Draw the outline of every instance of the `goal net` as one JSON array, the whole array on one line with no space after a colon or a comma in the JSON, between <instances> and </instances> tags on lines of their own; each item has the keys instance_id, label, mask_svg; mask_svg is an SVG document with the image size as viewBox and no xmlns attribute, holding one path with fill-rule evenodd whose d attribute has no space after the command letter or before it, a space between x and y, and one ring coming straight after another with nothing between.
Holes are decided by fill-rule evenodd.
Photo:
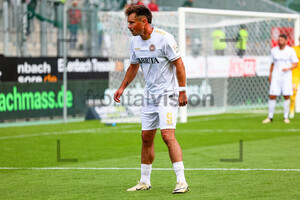
<instances>
[{"instance_id":1,"label":"goal net","mask_svg":"<svg viewBox=\"0 0 300 200\"><path fill-rule=\"evenodd\" d=\"M195 106L191 103L181 113L182 121L185 121L187 115L197 115L205 113L236 112L257 112L267 110L269 84L268 79L271 64L270 55L271 48L277 45L278 36L281 34L286 34L288 38L288 45L293 46L298 42L299 30L299 15L295 14L264 13L258 12L233 11L225 10L215 10L188 8L179 8L179 42L183 57L187 66L188 86L198 88L188 93L194 94L198 92L200 103ZM208 99L212 103L205 103ZM194 98L194 103L198 100Z\"/></svg>"},{"instance_id":2,"label":"goal net","mask_svg":"<svg viewBox=\"0 0 300 200\"><path fill-rule=\"evenodd\" d=\"M230 112L259 112L267 109L269 83L268 79L270 63L270 49L276 45L279 34L287 34L289 45L296 45L299 34L299 15L291 14L269 13L236 11L186 8L179 8L178 12L154 12L152 25L173 34L178 43L186 67L187 81L188 106L180 110L181 121L185 122L188 116ZM105 93L105 98L101 101L101 105L106 105L97 108L102 115L103 121L122 122L134 122L139 120L140 103L139 94L143 94L144 81L141 70L135 79L125 91L121 104L114 103L112 99L114 93L120 85L125 75L126 70L129 65L129 55L131 35L127 28L125 13L115 12L99 12L98 16L103 28L103 47L101 51L101 55L109 57L110 60L115 61L116 65L114 72L110 72L109 87Z\"/></svg>"}]
</instances>

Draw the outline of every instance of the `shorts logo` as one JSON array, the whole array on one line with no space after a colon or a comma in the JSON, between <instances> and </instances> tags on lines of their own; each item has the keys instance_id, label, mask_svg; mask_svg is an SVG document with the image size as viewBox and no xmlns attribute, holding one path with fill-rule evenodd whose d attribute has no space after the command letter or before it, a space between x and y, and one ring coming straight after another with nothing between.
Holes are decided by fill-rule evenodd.
<instances>
[{"instance_id":1,"label":"shorts logo","mask_svg":"<svg viewBox=\"0 0 300 200\"><path fill-rule=\"evenodd\" d=\"M155 51L155 45L153 44L151 44L149 48L150 51Z\"/></svg>"},{"instance_id":2,"label":"shorts logo","mask_svg":"<svg viewBox=\"0 0 300 200\"><path fill-rule=\"evenodd\" d=\"M172 121L172 113L168 112L167 115L167 125L172 125L173 124Z\"/></svg>"}]
</instances>

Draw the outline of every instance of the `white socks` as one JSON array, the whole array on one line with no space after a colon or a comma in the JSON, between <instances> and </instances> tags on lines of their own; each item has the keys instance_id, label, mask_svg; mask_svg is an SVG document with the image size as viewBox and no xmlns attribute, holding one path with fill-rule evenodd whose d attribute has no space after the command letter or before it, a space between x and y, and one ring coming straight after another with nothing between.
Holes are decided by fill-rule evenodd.
<instances>
[{"instance_id":1,"label":"white socks","mask_svg":"<svg viewBox=\"0 0 300 200\"><path fill-rule=\"evenodd\" d=\"M290 100L288 99L289 100L284 100L284 119L288 119L289 110L290 106Z\"/></svg>"},{"instance_id":2,"label":"white socks","mask_svg":"<svg viewBox=\"0 0 300 200\"><path fill-rule=\"evenodd\" d=\"M141 164L141 177L140 182L147 183L145 184L150 184L150 177L152 168L152 164Z\"/></svg>"},{"instance_id":3,"label":"white socks","mask_svg":"<svg viewBox=\"0 0 300 200\"><path fill-rule=\"evenodd\" d=\"M141 164L141 177L140 182L147 183L145 184L150 184L150 175L151 177L152 164ZM185 175L184 174L184 166L182 161L180 162L173 163L173 167L177 178L177 182L182 182L186 183Z\"/></svg>"},{"instance_id":4,"label":"white socks","mask_svg":"<svg viewBox=\"0 0 300 200\"><path fill-rule=\"evenodd\" d=\"M273 116L276 104L276 100L273 100L269 99L268 106L269 109L268 118L273 119Z\"/></svg>"},{"instance_id":5,"label":"white socks","mask_svg":"<svg viewBox=\"0 0 300 200\"><path fill-rule=\"evenodd\" d=\"M177 182L182 182L186 183L186 180L184 174L184 166L182 161L180 162L173 163L174 170L177 177Z\"/></svg>"},{"instance_id":6,"label":"white socks","mask_svg":"<svg viewBox=\"0 0 300 200\"><path fill-rule=\"evenodd\" d=\"M273 117L274 112L276 104L276 100L273 100L269 99L268 108L269 106L269 111L268 118L272 119ZM289 110L290 106L290 100L284 100L284 104L283 102L284 108L284 119L288 119Z\"/></svg>"}]
</instances>

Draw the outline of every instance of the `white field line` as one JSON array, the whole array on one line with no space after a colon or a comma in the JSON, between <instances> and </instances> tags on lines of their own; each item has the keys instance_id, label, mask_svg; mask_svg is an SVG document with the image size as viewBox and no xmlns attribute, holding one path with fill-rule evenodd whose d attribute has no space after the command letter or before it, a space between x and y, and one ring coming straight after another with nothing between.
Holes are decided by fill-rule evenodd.
<instances>
[{"instance_id":1,"label":"white field line","mask_svg":"<svg viewBox=\"0 0 300 200\"><path fill-rule=\"evenodd\" d=\"M232 133L236 132L241 133L247 133L264 132L300 132L300 129L198 129L196 130L181 130L177 132L182 133L190 133L199 132L217 133L229 132Z\"/></svg>"},{"instance_id":2,"label":"white field line","mask_svg":"<svg viewBox=\"0 0 300 200\"><path fill-rule=\"evenodd\" d=\"M58 135L79 134L91 133L90 134L108 133L112 132L112 130L120 133L131 132L135 132L139 133L142 131L138 130L125 130L123 129L130 128L140 128L140 126L136 125L126 125L119 128L120 127L112 127L115 129L109 129L97 128L93 129L75 130L64 131L52 132L48 132L32 134L15 135L11 136L1 136L0 139L1 140L11 139L24 138L41 136ZM263 132L267 130L255 130L233 129L227 129L229 130L223 129L212 130L208 129L200 129L196 130L181 130L180 132L186 133L187 132L214 132L218 133L225 132ZM196 119L190 119L189 122L209 121L212 120L218 120L222 117L207 117L206 118ZM279 129L273 129L272 132L283 132L281 131L288 132L300 132L300 129L285 129L287 130ZM246 115L239 118L252 118L257 117L257 115ZM233 116L229 117L223 117L221 118L224 119L236 119L236 116Z\"/></svg>"},{"instance_id":3,"label":"white field line","mask_svg":"<svg viewBox=\"0 0 300 200\"><path fill-rule=\"evenodd\" d=\"M140 170L140 168L105 168L85 167L0 167L0 170ZM185 168L186 171L293 171L300 172L300 169L275 169L257 168ZM161 171L173 171L173 168L152 168L152 170Z\"/></svg>"},{"instance_id":4,"label":"white field line","mask_svg":"<svg viewBox=\"0 0 300 200\"><path fill-rule=\"evenodd\" d=\"M265 114L263 115L249 115L250 114L243 116L239 116L239 117L232 115L234 116L223 116L215 117L217 116L208 117L198 118L192 119L188 119L188 122L192 122L207 121L222 120L232 119L236 119L239 118L237 119L252 118L259 118L261 116L265 116ZM259 119L258 121L260 121Z\"/></svg>"},{"instance_id":5,"label":"white field line","mask_svg":"<svg viewBox=\"0 0 300 200\"><path fill-rule=\"evenodd\" d=\"M123 126L122 129L103 129L99 128L95 129L73 130L68 131L52 132L48 132L33 134L16 135L12 136L4 136L0 137L0 140L13 139L24 138L42 136L59 135L80 134L87 134L85 133L94 134L102 134L114 132L123 133L139 133L142 131L140 130L123 130ZM181 133L221 133L225 132L234 133L245 133L266 132L300 132L300 129L268 129L270 130L262 129L197 129L193 130L181 130L176 132Z\"/></svg>"},{"instance_id":6,"label":"white field line","mask_svg":"<svg viewBox=\"0 0 300 200\"><path fill-rule=\"evenodd\" d=\"M78 134L83 134L88 133L92 134L111 133L112 131L121 132L127 132L128 130L127 131L123 129L137 127L133 125L126 125L128 126L123 126L122 125L121 130L116 127L106 128L108 129L102 128L89 129L75 130L64 131L52 132L47 132L32 134L15 135L11 136L2 136L1 135L0 140L12 139L19 138L23 138L40 136L59 135ZM137 132L136 130L135 132Z\"/></svg>"}]
</instances>

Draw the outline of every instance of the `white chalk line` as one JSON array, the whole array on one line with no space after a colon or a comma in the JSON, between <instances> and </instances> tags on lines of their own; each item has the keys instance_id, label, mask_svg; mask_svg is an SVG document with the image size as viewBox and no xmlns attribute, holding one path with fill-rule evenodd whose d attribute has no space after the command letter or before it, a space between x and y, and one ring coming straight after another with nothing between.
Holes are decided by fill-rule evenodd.
<instances>
[{"instance_id":1,"label":"white chalk line","mask_svg":"<svg viewBox=\"0 0 300 200\"><path fill-rule=\"evenodd\" d=\"M214 116L208 117L198 118L194 118L188 119L188 122L195 122L206 121L223 120L236 119L253 118L257 118L263 115L251 115L239 116L239 117L232 115L234 116Z\"/></svg>"},{"instance_id":2,"label":"white chalk line","mask_svg":"<svg viewBox=\"0 0 300 200\"><path fill-rule=\"evenodd\" d=\"M105 168L87 167L0 167L0 170L140 170L140 168L113 168L115 167L109 168ZM300 169L275 169L257 168L185 168L186 171L293 171L300 172ZM172 171L175 169L171 168L152 168L152 170L159 171Z\"/></svg>"},{"instance_id":3,"label":"white chalk line","mask_svg":"<svg viewBox=\"0 0 300 200\"><path fill-rule=\"evenodd\" d=\"M140 130L126 130L125 131L123 127L112 129L103 129L99 128L93 129L73 130L68 131L52 132L48 132L33 134L16 135L10 136L4 136L0 137L0 140L23 138L42 136L60 135L79 134L102 134L115 132L120 133L139 133L142 131ZM192 130L179 130L175 132L180 133L221 133L225 132L234 133L245 133L266 132L300 132L300 129L194 129Z\"/></svg>"},{"instance_id":4,"label":"white chalk line","mask_svg":"<svg viewBox=\"0 0 300 200\"><path fill-rule=\"evenodd\" d=\"M11 136L1 136L0 139L1 140L11 139L24 138L41 136L58 135L79 134L83 134L88 133L92 134L107 133L114 131L121 133L130 132L142 132L139 130L125 130L123 129L130 128L139 127L140 129L140 126L134 125L123 125L125 126L117 127L110 127L115 129L114 130L110 129L98 128L91 129L75 130L64 131L52 132L48 132L32 134L15 135ZM189 122L206 121L220 119L220 117L205 117L207 118L195 119L190 119ZM213 130L205 129L207 130L201 129L203 130L200 129L196 131L199 132L224 132L225 130ZM242 132L242 131L246 132L249 130L236 129L232 129L230 130L226 130L228 132ZM195 132L195 130L190 131L188 130L182 130L179 132ZM234 119L237 117L233 116L231 117L226 117L226 119ZM248 114L247 118L252 117L258 117L254 115L250 116ZM283 130L279 130L277 131L281 131Z\"/></svg>"},{"instance_id":5,"label":"white chalk line","mask_svg":"<svg viewBox=\"0 0 300 200\"><path fill-rule=\"evenodd\" d=\"M0 137L0 140L12 139L19 138L35 137L40 136L59 135L78 134L84 134L88 133L92 134L111 133L112 131L117 132L127 132L128 130L127 131L123 129L136 127L136 125L125 125L127 126L122 126L118 128L117 127L103 128L86 129L74 130L64 131L52 132L48 132L32 134L15 135L11 136L4 136Z\"/></svg>"},{"instance_id":6,"label":"white chalk line","mask_svg":"<svg viewBox=\"0 0 300 200\"><path fill-rule=\"evenodd\" d=\"M231 132L229 133L237 132L246 133L263 132L300 132L300 129L200 129L196 130L181 130L177 132L192 132L190 133L197 132L208 132L214 133Z\"/></svg>"}]
</instances>

